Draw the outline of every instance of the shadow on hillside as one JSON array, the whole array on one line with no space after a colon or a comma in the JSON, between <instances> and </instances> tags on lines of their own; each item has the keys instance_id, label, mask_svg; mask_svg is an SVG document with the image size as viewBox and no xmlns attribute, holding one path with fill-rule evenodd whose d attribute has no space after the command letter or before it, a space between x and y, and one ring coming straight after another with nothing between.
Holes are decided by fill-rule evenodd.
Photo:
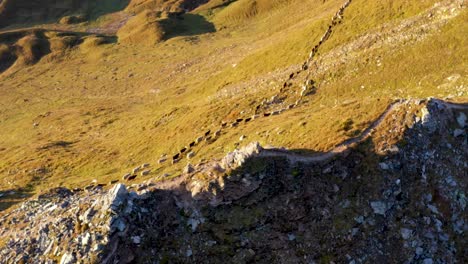
<instances>
[{"instance_id":1,"label":"shadow on hillside","mask_svg":"<svg viewBox=\"0 0 468 264\"><path fill-rule=\"evenodd\" d=\"M20 62L20 65L32 65L53 52L59 54L68 50L74 48L83 43L86 38L91 36L95 37L94 42L87 43L90 45L98 45L116 43L117 41L117 37L92 34L88 33L56 30L32 29L27 30L22 30L0 33L0 74L11 68L16 62ZM54 42L54 50L52 50L51 43Z\"/></svg>"},{"instance_id":2,"label":"shadow on hillside","mask_svg":"<svg viewBox=\"0 0 468 264\"><path fill-rule=\"evenodd\" d=\"M166 23L165 27L172 29L167 32L166 40L172 38L180 36L191 36L198 35L206 33L211 33L216 32L216 28L215 28L214 24L206 20L206 18L200 15L196 14L188 13L184 13L186 14L181 15L176 18L171 19L162 21L163 25Z\"/></svg>"},{"instance_id":3,"label":"shadow on hillside","mask_svg":"<svg viewBox=\"0 0 468 264\"><path fill-rule=\"evenodd\" d=\"M100 16L124 10L130 2L130 0L115 0L87 1L57 1L49 0L41 1L19 0L5 0L0 2L0 28L2 28L21 25L30 27L46 23L57 23L62 17L72 15L83 15L89 19L94 20Z\"/></svg>"},{"instance_id":4,"label":"shadow on hillside","mask_svg":"<svg viewBox=\"0 0 468 264\"><path fill-rule=\"evenodd\" d=\"M0 190L0 212L1 212L17 204L26 201L24 200L33 196L30 191L26 191L22 189L11 189L7 190Z\"/></svg>"},{"instance_id":5,"label":"shadow on hillside","mask_svg":"<svg viewBox=\"0 0 468 264\"><path fill-rule=\"evenodd\" d=\"M418 222L432 214L421 206L420 202L429 192L437 197L440 186L440 166L461 183L466 184L465 172L456 165L461 161L468 162L465 158L450 154L437 164L429 164L424 157L430 149L442 152L455 150L467 153L467 138L456 138L458 145L449 146L446 142L454 140L451 134L446 132L449 126L439 121L440 130L430 135L419 123L417 128L406 129L402 139L395 144L400 150L396 152L376 152L376 143L370 137L347 151L321 163L303 163L291 164L284 156L269 157L253 156L236 169L227 173L215 165L211 171L196 172L173 183L173 188L157 189L150 192L149 197L139 201L137 205L152 213L148 217L135 216L127 220L135 229L126 230L125 236L113 235L104 263L114 263L124 259L139 263L159 261L165 263L272 263L349 262L347 254L361 254L364 248L373 263L388 262L388 256L392 256L391 262L403 262L409 259L400 238L400 225L409 221ZM377 214L370 204L373 200L385 202L384 216ZM127 237L144 235L141 245L135 246ZM463 245L455 241L458 252L457 259L463 256ZM444 256L445 243L441 239L438 254ZM422 185L422 172L432 176ZM459 234L448 231L451 237L461 238ZM451 219L450 209L444 217ZM304 149L290 151L303 153ZM423 144L430 139L432 145Z\"/></svg>"}]
</instances>

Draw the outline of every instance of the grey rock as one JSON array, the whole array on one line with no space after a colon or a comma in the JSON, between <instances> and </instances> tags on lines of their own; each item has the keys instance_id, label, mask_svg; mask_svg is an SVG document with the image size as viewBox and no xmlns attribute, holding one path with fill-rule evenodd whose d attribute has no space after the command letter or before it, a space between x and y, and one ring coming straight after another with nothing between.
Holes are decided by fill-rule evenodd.
<instances>
[{"instance_id":1,"label":"grey rock","mask_svg":"<svg viewBox=\"0 0 468 264\"><path fill-rule=\"evenodd\" d=\"M417 256L418 256L422 255L424 251L423 248L419 247L417 247L415 252Z\"/></svg>"},{"instance_id":2,"label":"grey rock","mask_svg":"<svg viewBox=\"0 0 468 264\"><path fill-rule=\"evenodd\" d=\"M360 224L362 224L364 221L364 216L359 216L355 218L355 221Z\"/></svg>"},{"instance_id":3,"label":"grey rock","mask_svg":"<svg viewBox=\"0 0 468 264\"><path fill-rule=\"evenodd\" d=\"M424 259L422 263L425 264L433 264L433 260L431 258L427 258L425 259Z\"/></svg>"},{"instance_id":4,"label":"grey rock","mask_svg":"<svg viewBox=\"0 0 468 264\"><path fill-rule=\"evenodd\" d=\"M111 230L113 230L117 229L118 231L123 232L125 230L126 226L125 222L120 218L117 218L113 223L111 226Z\"/></svg>"},{"instance_id":5,"label":"grey rock","mask_svg":"<svg viewBox=\"0 0 468 264\"><path fill-rule=\"evenodd\" d=\"M455 137L459 137L464 135L465 133L466 132L462 129L455 129L453 133L454 138Z\"/></svg>"},{"instance_id":6,"label":"grey rock","mask_svg":"<svg viewBox=\"0 0 468 264\"><path fill-rule=\"evenodd\" d=\"M136 244L140 244L141 242L141 237L139 236L132 236L131 238L133 243Z\"/></svg>"},{"instance_id":7,"label":"grey rock","mask_svg":"<svg viewBox=\"0 0 468 264\"><path fill-rule=\"evenodd\" d=\"M71 264L76 263L76 259L73 254L71 254L67 252L63 254L61 260L60 259L60 264Z\"/></svg>"},{"instance_id":8,"label":"grey rock","mask_svg":"<svg viewBox=\"0 0 468 264\"><path fill-rule=\"evenodd\" d=\"M405 240L409 239L412 235L413 231L410 229L405 228L401 228L400 231L402 238Z\"/></svg>"},{"instance_id":9,"label":"grey rock","mask_svg":"<svg viewBox=\"0 0 468 264\"><path fill-rule=\"evenodd\" d=\"M121 184L116 184L109 192L107 198L104 204L104 208L108 208L112 210L116 210L125 200L128 193L127 189L126 189L125 185Z\"/></svg>"},{"instance_id":10,"label":"grey rock","mask_svg":"<svg viewBox=\"0 0 468 264\"><path fill-rule=\"evenodd\" d=\"M467 119L467 116L462 112L460 112L457 118L457 121L458 123L461 128L465 128Z\"/></svg>"},{"instance_id":11,"label":"grey rock","mask_svg":"<svg viewBox=\"0 0 468 264\"><path fill-rule=\"evenodd\" d=\"M389 170L390 168L390 167L387 163L381 162L383 163L379 163L380 168L383 170Z\"/></svg>"},{"instance_id":12,"label":"grey rock","mask_svg":"<svg viewBox=\"0 0 468 264\"><path fill-rule=\"evenodd\" d=\"M81 241L81 245L84 246L88 246L90 244L91 236L87 231L83 237L82 237Z\"/></svg>"},{"instance_id":13,"label":"grey rock","mask_svg":"<svg viewBox=\"0 0 468 264\"><path fill-rule=\"evenodd\" d=\"M384 215L385 215L386 211L388 210L387 205L385 202L379 201L373 201L375 202L371 202L370 204L375 214Z\"/></svg>"}]
</instances>

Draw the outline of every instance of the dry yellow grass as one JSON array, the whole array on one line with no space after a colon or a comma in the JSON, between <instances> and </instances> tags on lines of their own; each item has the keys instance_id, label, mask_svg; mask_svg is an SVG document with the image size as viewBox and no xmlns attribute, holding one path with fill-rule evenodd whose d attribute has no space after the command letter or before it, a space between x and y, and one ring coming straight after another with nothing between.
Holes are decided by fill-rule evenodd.
<instances>
[{"instance_id":1,"label":"dry yellow grass","mask_svg":"<svg viewBox=\"0 0 468 264\"><path fill-rule=\"evenodd\" d=\"M309 49L319 39L331 17L343 1L304 1L256 1L257 11L249 13L239 3L223 6L219 0L213 9L201 8L192 15L206 19L201 25L213 25L218 31L201 34L200 26L184 22L183 30L168 32L170 39L157 43L153 37L137 39L132 43L151 42L155 46L112 44L91 36L75 48L68 49L56 60L42 60L33 66L19 68L0 77L0 190L26 190L34 193L54 186L81 187L96 179L101 182L117 179L137 165L146 162L152 163L152 178L167 172L175 176L185 164L186 160L174 166L161 167L155 163L162 154L173 154L208 129L218 126L221 120L238 116L264 98L274 95L292 70L305 60ZM467 100L466 93L459 94L460 86L466 84L466 10L439 29L427 33L425 38L393 47L384 45L374 49L360 48L342 64L341 58L327 57L344 45L358 41L360 36L381 30L382 23L390 23L390 28L432 6L437 0L413 1L400 0L390 3L355 0L345 15L345 20L322 50L319 59L326 70L313 76L319 81L319 91L300 107L277 116L258 120L228 131L214 142L195 149L197 154L191 162L220 157L237 146L241 135L248 136L241 144L256 140L262 143L320 152L325 151L361 131L384 110L394 98L454 95L456 100ZM57 42L50 47L66 47L67 43ZM382 66L376 66L376 58L381 58ZM44 174L37 168L46 168Z\"/></svg>"}]
</instances>

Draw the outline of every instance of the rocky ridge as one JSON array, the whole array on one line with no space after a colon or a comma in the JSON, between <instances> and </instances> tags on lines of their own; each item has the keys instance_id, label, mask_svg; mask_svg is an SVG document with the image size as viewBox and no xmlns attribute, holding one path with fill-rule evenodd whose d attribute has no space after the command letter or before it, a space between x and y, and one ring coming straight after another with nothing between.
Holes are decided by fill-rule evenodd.
<instances>
[{"instance_id":1,"label":"rocky ridge","mask_svg":"<svg viewBox=\"0 0 468 264\"><path fill-rule=\"evenodd\" d=\"M187 166L181 177L165 182L148 182L127 187L119 183L106 190L101 187L75 192L62 188L57 188L28 201L9 213L2 215L0 220L0 259L7 263L200 263L221 263L271 262L276 263L357 263L386 261L409 263L447 263L464 262L467 254L463 237L467 229L466 198L468 157L466 116L468 107L432 99L428 101L411 100L384 116L371 136L332 156L324 154L326 158L318 160L294 151L260 146L257 142L230 153L221 160Z\"/></svg>"}]
</instances>

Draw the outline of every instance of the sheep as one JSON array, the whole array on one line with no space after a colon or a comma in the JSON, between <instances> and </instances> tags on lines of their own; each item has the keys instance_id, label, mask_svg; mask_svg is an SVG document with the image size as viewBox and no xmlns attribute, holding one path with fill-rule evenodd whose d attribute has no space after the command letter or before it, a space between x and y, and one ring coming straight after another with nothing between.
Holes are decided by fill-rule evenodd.
<instances>
[{"instance_id":1,"label":"sheep","mask_svg":"<svg viewBox=\"0 0 468 264\"><path fill-rule=\"evenodd\" d=\"M203 139L203 137L198 137L195 141L196 144L200 143Z\"/></svg>"},{"instance_id":2,"label":"sheep","mask_svg":"<svg viewBox=\"0 0 468 264\"><path fill-rule=\"evenodd\" d=\"M240 123L241 122L244 120L241 118L237 119L236 118L236 122Z\"/></svg>"},{"instance_id":3,"label":"sheep","mask_svg":"<svg viewBox=\"0 0 468 264\"><path fill-rule=\"evenodd\" d=\"M194 157L195 156L195 152L189 152L186 157L188 158L186 159L190 159Z\"/></svg>"},{"instance_id":4,"label":"sheep","mask_svg":"<svg viewBox=\"0 0 468 264\"><path fill-rule=\"evenodd\" d=\"M132 172L134 174L138 172L141 168L139 167L137 167L133 169Z\"/></svg>"},{"instance_id":5,"label":"sheep","mask_svg":"<svg viewBox=\"0 0 468 264\"><path fill-rule=\"evenodd\" d=\"M213 138L211 136L207 136L205 139L206 142L208 142Z\"/></svg>"},{"instance_id":6,"label":"sheep","mask_svg":"<svg viewBox=\"0 0 468 264\"><path fill-rule=\"evenodd\" d=\"M250 118L252 118L252 120L254 120L260 117L259 115L254 115Z\"/></svg>"},{"instance_id":7,"label":"sheep","mask_svg":"<svg viewBox=\"0 0 468 264\"><path fill-rule=\"evenodd\" d=\"M158 160L158 163L161 164L167 161L167 159L166 158L162 158Z\"/></svg>"},{"instance_id":8,"label":"sheep","mask_svg":"<svg viewBox=\"0 0 468 264\"><path fill-rule=\"evenodd\" d=\"M192 141L189 145L190 148L194 147L196 143L194 142L196 141Z\"/></svg>"},{"instance_id":9,"label":"sheep","mask_svg":"<svg viewBox=\"0 0 468 264\"><path fill-rule=\"evenodd\" d=\"M253 119L251 118L247 118L244 120L246 123L251 121Z\"/></svg>"},{"instance_id":10,"label":"sheep","mask_svg":"<svg viewBox=\"0 0 468 264\"><path fill-rule=\"evenodd\" d=\"M127 180L132 174L128 173L126 174L122 177L123 180Z\"/></svg>"},{"instance_id":11,"label":"sheep","mask_svg":"<svg viewBox=\"0 0 468 264\"><path fill-rule=\"evenodd\" d=\"M221 125L222 129L223 128L227 126L227 122L225 122L223 121Z\"/></svg>"},{"instance_id":12,"label":"sheep","mask_svg":"<svg viewBox=\"0 0 468 264\"><path fill-rule=\"evenodd\" d=\"M175 154L172 158L174 160L178 160L180 157L180 153Z\"/></svg>"},{"instance_id":13,"label":"sheep","mask_svg":"<svg viewBox=\"0 0 468 264\"><path fill-rule=\"evenodd\" d=\"M187 149L188 148L184 147L180 150L180 153L183 153L187 151Z\"/></svg>"},{"instance_id":14,"label":"sheep","mask_svg":"<svg viewBox=\"0 0 468 264\"><path fill-rule=\"evenodd\" d=\"M127 181L131 181L135 179L137 176L138 175L131 175L127 180Z\"/></svg>"},{"instance_id":15,"label":"sheep","mask_svg":"<svg viewBox=\"0 0 468 264\"><path fill-rule=\"evenodd\" d=\"M294 73L291 73L289 77L289 79L292 79L294 77Z\"/></svg>"},{"instance_id":16,"label":"sheep","mask_svg":"<svg viewBox=\"0 0 468 264\"><path fill-rule=\"evenodd\" d=\"M231 125L232 128L236 127L238 124L237 122L233 122Z\"/></svg>"},{"instance_id":17,"label":"sheep","mask_svg":"<svg viewBox=\"0 0 468 264\"><path fill-rule=\"evenodd\" d=\"M288 107L288 109L291 109L295 107L295 105L294 104L290 104Z\"/></svg>"},{"instance_id":18,"label":"sheep","mask_svg":"<svg viewBox=\"0 0 468 264\"><path fill-rule=\"evenodd\" d=\"M206 131L204 135L207 136L211 133L211 130L207 130L209 131Z\"/></svg>"},{"instance_id":19,"label":"sheep","mask_svg":"<svg viewBox=\"0 0 468 264\"><path fill-rule=\"evenodd\" d=\"M263 114L265 118L266 117L267 117L271 115L271 113L265 113Z\"/></svg>"},{"instance_id":20,"label":"sheep","mask_svg":"<svg viewBox=\"0 0 468 264\"><path fill-rule=\"evenodd\" d=\"M215 137L219 137L221 134L221 130L217 130L214 134Z\"/></svg>"},{"instance_id":21,"label":"sheep","mask_svg":"<svg viewBox=\"0 0 468 264\"><path fill-rule=\"evenodd\" d=\"M146 170L141 172L141 176L145 176L149 175L151 171L150 170Z\"/></svg>"}]
</instances>

